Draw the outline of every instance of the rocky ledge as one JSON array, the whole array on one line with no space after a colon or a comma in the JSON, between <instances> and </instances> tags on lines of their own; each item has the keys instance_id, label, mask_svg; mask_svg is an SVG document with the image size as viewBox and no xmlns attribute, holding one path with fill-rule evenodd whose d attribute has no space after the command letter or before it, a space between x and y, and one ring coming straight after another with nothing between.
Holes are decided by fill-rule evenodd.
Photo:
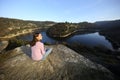
<instances>
[{"instance_id":1,"label":"rocky ledge","mask_svg":"<svg viewBox=\"0 0 120 80\"><path fill-rule=\"evenodd\" d=\"M0 54L0 80L115 80L114 77L114 75L107 69L101 65L97 64L98 63L93 63L93 62L72 50L63 45L52 45L50 46L45 46L48 47L52 47L53 49L52 53L45 59L47 60L41 61L33 61L30 57L30 47L28 46L24 46L18 47L3 54Z\"/></svg>"}]
</instances>

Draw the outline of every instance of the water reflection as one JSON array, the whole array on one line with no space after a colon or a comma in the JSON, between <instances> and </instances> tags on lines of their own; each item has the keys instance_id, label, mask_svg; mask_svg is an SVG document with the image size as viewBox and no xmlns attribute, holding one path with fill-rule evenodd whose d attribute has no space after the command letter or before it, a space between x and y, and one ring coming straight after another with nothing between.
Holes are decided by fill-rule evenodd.
<instances>
[{"instance_id":1,"label":"water reflection","mask_svg":"<svg viewBox=\"0 0 120 80\"><path fill-rule=\"evenodd\" d=\"M79 34L75 35L64 41L65 42L69 43L70 44L77 44L75 43L80 44L90 47L100 47L109 49L113 51L114 50L111 43L103 36L101 35L97 32L93 33L87 34L81 34L83 35ZM46 35L46 32L41 32L42 36L43 34L43 38L42 42L44 43L55 44L61 42L56 40L55 40L51 38ZM31 41L32 39L32 34L27 34L29 35L20 36L19 39L26 40L27 40Z\"/></svg>"},{"instance_id":2,"label":"water reflection","mask_svg":"<svg viewBox=\"0 0 120 80\"><path fill-rule=\"evenodd\" d=\"M111 50L113 50L112 44L107 40L106 39L103 35L102 37L98 32L94 33L93 33L81 35L75 35L67 40L68 43L71 44L75 44L73 43L77 44L75 43L80 44L81 44L85 45L89 47L97 47L95 46L100 47L107 48Z\"/></svg>"},{"instance_id":3,"label":"water reflection","mask_svg":"<svg viewBox=\"0 0 120 80\"><path fill-rule=\"evenodd\" d=\"M55 44L59 42L60 41L55 40L51 38L46 35L46 32L42 31L44 32L39 32L41 33L43 37L42 42L44 43ZM25 35L17 37L19 39L30 41L32 41L33 37L33 34L29 34Z\"/></svg>"},{"instance_id":4,"label":"water reflection","mask_svg":"<svg viewBox=\"0 0 120 80\"><path fill-rule=\"evenodd\" d=\"M41 32L41 33L43 37L42 42L44 43L55 44L59 42L60 41L55 40L51 38L46 35L46 32Z\"/></svg>"}]
</instances>

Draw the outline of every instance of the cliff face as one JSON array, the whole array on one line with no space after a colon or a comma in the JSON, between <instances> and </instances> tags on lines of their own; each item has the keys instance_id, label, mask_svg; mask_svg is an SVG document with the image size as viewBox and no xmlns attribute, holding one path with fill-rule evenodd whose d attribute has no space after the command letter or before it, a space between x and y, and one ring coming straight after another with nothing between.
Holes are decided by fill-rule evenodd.
<instances>
[{"instance_id":1,"label":"cliff face","mask_svg":"<svg viewBox=\"0 0 120 80\"><path fill-rule=\"evenodd\" d=\"M45 46L48 47L52 47L53 49L52 53L45 59L47 60L41 61L33 61L30 57L30 48L27 46L23 46L16 48L13 50L9 51L4 54L0 54L0 80L114 80L114 77L112 73L108 70L102 66L98 64L92 62L81 55L78 54L74 51L62 45L53 45L51 46Z\"/></svg>"}]
</instances>

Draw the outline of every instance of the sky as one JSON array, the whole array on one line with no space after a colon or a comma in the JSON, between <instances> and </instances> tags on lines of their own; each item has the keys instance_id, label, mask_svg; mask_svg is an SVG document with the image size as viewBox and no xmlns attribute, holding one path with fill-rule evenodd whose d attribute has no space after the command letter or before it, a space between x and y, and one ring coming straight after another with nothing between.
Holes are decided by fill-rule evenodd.
<instances>
[{"instance_id":1,"label":"sky","mask_svg":"<svg viewBox=\"0 0 120 80\"><path fill-rule=\"evenodd\" d=\"M83 21L92 22L98 21L111 20L115 20L120 19L120 0L0 0L0 17L14 18L19 19L27 20L42 21L47 21L64 22L85 22Z\"/></svg>"}]
</instances>

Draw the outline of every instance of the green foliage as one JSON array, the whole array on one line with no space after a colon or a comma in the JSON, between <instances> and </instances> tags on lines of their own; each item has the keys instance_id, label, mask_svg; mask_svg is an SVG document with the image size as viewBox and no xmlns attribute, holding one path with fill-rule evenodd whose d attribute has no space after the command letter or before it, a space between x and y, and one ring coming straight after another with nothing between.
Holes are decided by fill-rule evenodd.
<instances>
[{"instance_id":1,"label":"green foliage","mask_svg":"<svg viewBox=\"0 0 120 80\"><path fill-rule=\"evenodd\" d=\"M76 26L71 23L66 22L64 23L58 23L50 27L47 31L48 35L55 37L58 37L66 35L70 33L71 33L76 30Z\"/></svg>"},{"instance_id":2,"label":"green foliage","mask_svg":"<svg viewBox=\"0 0 120 80\"><path fill-rule=\"evenodd\" d=\"M1 38L2 37L15 32L15 33L19 31L21 31L25 29L29 29L30 27L30 29L38 27L34 24L23 20L14 19L4 18L0 18L0 31L1 29L0 34Z\"/></svg>"}]
</instances>

